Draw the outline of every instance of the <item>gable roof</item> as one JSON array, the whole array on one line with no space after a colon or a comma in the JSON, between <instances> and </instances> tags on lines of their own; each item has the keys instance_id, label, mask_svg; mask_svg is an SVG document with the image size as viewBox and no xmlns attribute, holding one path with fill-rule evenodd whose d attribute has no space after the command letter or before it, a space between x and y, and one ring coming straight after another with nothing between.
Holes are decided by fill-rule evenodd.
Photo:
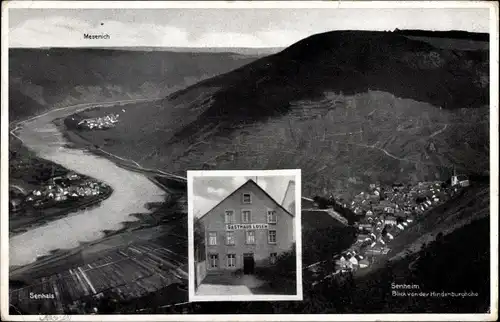
<instances>
[{"instance_id":1,"label":"gable roof","mask_svg":"<svg viewBox=\"0 0 500 322\"><path fill-rule=\"evenodd\" d=\"M291 213L281 205L272 197L261 187L254 181L250 179L242 185L236 189L229 195L221 201L218 203L208 211L206 213L196 219L201 219L225 201L231 197L239 191L244 187L248 185L253 185L255 186L260 190L270 199L280 208L286 213L292 217L294 217L295 216Z\"/></svg>"}]
</instances>

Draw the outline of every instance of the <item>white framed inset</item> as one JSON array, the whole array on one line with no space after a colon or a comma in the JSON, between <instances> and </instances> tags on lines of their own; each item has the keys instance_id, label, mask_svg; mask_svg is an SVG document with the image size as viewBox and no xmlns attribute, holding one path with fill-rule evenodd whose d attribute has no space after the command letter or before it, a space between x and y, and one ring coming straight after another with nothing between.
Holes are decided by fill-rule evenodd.
<instances>
[{"instance_id":1,"label":"white framed inset","mask_svg":"<svg viewBox=\"0 0 500 322\"><path fill-rule=\"evenodd\" d=\"M58 34L52 34L51 40L45 37L15 37L9 24L11 9L43 9L48 11L43 14L49 18L49 10L59 12L63 9L81 9L81 14L92 16L93 9L138 9L142 12L147 8L158 10L177 8L186 9L229 8L242 11L249 9L296 8L306 12L310 8L329 9L341 9L355 12L359 9L374 9L376 21L366 19L361 27L358 21L350 19L356 26L351 29L375 27L391 30L402 27L400 16L414 28L425 28L437 30L440 23L453 23L446 26L466 29L484 22L490 32L490 57L498 57L498 4L493 2L479 1L409 1L380 1L374 2L362 1L326 2L315 1L279 2L274 1L256 2L243 1L238 3L217 1L209 2L192 1L188 2L164 1L147 2L139 1L102 1L98 2L66 1L11 1L2 8L2 55L2 133L1 137L2 163L2 192L8 190L8 154L9 127L8 62L9 38L24 47L81 47L96 46L91 43L83 41L72 44ZM457 321L497 320L498 309L498 215L490 216L490 246L491 251L490 270L490 310L486 313L428 313L415 315L403 313L395 314L313 314L262 314L256 315L251 312L239 314L235 317L224 315L182 315L119 314L115 315L50 315L46 316L34 314L20 315L10 315L9 310L9 245L8 193L1 193L1 215L2 240L1 245L1 307L2 319L9 321L69 320L76 321L205 321L209 320L228 321L232 320L247 321L374 321L378 320L399 321ZM490 63L490 139L491 153L490 160L491 184L490 194L491 202L490 210L492 214L498 213L498 59L492 59ZM114 37L114 43L106 46L158 46L156 37ZM481 18L480 13L469 19L449 19L452 15L456 18L461 14L450 10L459 9L466 11L485 8L489 10L489 19ZM45 32L38 26L50 27L52 20L43 18L31 30ZM130 25L130 29L136 30L128 15L120 15L124 26ZM429 11L440 12L440 19L429 19ZM70 29L56 28L65 33ZM337 19L340 25L345 27L344 22ZM382 26L373 22L384 22ZM397 14L405 10L407 14ZM236 39L223 35L227 39ZM403 18L410 15L412 19ZM383 15L387 19L379 19ZM22 27L17 31L25 31ZM38 118L44 114L32 117ZM54 28L59 26L53 23ZM462 26L457 25L458 20ZM255 9L252 14L256 15Z\"/></svg>"},{"instance_id":2,"label":"white framed inset","mask_svg":"<svg viewBox=\"0 0 500 322\"><path fill-rule=\"evenodd\" d=\"M235 170L187 171L188 197L188 211L189 301L194 302L219 301L299 301L303 299L302 277L301 202L301 170ZM268 269L277 269L280 255L290 255L296 258L295 273L295 291L289 295L277 290L276 294L257 294L256 289L267 286L270 281L263 281L257 272ZM214 245L195 245L195 229L195 221L200 221L198 227L203 227L202 234L217 232L225 238L225 242ZM225 186L227 191L211 204L203 204L205 197L199 196L211 184L218 184L220 189ZM289 211L275 200L281 200L291 180L295 183L293 211ZM194 260L195 248L206 254L205 262ZM227 223L226 210L234 211L236 222ZM242 214L248 211L252 212L250 221ZM242 196L249 193L252 200L251 204ZM273 211L274 220L269 221L269 210ZM232 237L229 244L227 235ZM223 265L215 265L222 261ZM275 219L282 216L280 220Z\"/></svg>"}]
</instances>

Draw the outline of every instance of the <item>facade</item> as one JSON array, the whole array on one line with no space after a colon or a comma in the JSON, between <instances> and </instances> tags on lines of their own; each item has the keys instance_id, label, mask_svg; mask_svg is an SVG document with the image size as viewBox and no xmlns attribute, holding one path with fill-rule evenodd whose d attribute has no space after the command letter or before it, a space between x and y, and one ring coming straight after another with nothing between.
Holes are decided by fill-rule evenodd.
<instances>
[{"instance_id":1,"label":"facade","mask_svg":"<svg viewBox=\"0 0 500 322\"><path fill-rule=\"evenodd\" d=\"M279 255L291 249L295 240L294 233L294 215L278 203L253 180L248 181L204 215L199 218L199 223L202 227L205 240L206 269L208 274L211 272L241 270L247 274L253 273L256 268L274 264Z\"/></svg>"}]
</instances>

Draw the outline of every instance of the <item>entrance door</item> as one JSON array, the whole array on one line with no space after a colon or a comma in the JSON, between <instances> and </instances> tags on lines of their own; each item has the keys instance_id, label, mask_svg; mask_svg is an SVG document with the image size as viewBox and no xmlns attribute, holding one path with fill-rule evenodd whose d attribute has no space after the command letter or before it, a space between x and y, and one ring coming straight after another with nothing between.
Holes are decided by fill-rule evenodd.
<instances>
[{"instance_id":1,"label":"entrance door","mask_svg":"<svg viewBox=\"0 0 500 322\"><path fill-rule=\"evenodd\" d=\"M254 272L255 265L253 253L246 253L243 255L244 259L243 262L244 266L243 268L244 274L253 274Z\"/></svg>"}]
</instances>

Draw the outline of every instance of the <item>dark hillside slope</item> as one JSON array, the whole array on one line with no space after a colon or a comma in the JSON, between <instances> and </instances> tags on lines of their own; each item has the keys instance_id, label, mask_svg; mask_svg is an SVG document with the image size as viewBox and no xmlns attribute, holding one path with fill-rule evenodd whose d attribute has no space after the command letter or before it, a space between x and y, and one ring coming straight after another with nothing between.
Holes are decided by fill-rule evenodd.
<instances>
[{"instance_id":1,"label":"dark hillside slope","mask_svg":"<svg viewBox=\"0 0 500 322\"><path fill-rule=\"evenodd\" d=\"M488 73L488 52L457 52L439 49L423 42L411 40L396 34L384 32L341 31L314 35L299 42L279 53L259 60L232 72L195 85L195 87L224 87L214 95L214 104L201 115L197 121L177 134L176 137L182 139L195 133L201 128L217 125L221 130L242 122L251 122L287 113L290 101L319 98L326 91L341 93L348 95L375 90L387 92L401 98L407 98L449 109L477 107L487 104L488 98L488 87L481 83L480 76ZM176 98L191 89L173 94L172 98Z\"/></svg>"},{"instance_id":2,"label":"dark hillside slope","mask_svg":"<svg viewBox=\"0 0 500 322\"><path fill-rule=\"evenodd\" d=\"M9 85L9 119L18 118L24 118L32 115L41 113L46 110L45 106L36 101L29 96L22 93L19 89ZM11 116L10 114L14 114Z\"/></svg>"},{"instance_id":3,"label":"dark hillside slope","mask_svg":"<svg viewBox=\"0 0 500 322\"><path fill-rule=\"evenodd\" d=\"M104 49L70 48L50 48L46 49L9 49L9 86L36 101L47 109L57 106L85 103L141 98L149 98L162 97L204 79L233 70L255 60L258 56L247 56L230 53L208 53ZM16 120L25 115L16 115L15 102L11 100L10 120Z\"/></svg>"},{"instance_id":4,"label":"dark hillside slope","mask_svg":"<svg viewBox=\"0 0 500 322\"><path fill-rule=\"evenodd\" d=\"M447 180L454 166L465 174L477 173L484 174L489 169L488 88L488 52L437 48L425 42L410 39L395 33L354 31L337 31L309 37L274 55L262 58L235 70L198 83L154 103L145 103L127 107L129 120L108 131L82 133L84 137L113 153L131 158L147 166L165 169L184 175L187 169L251 169L302 168L305 195L337 193L368 181L401 182L438 179ZM120 141L115 144L104 144L113 140Z\"/></svg>"}]
</instances>

